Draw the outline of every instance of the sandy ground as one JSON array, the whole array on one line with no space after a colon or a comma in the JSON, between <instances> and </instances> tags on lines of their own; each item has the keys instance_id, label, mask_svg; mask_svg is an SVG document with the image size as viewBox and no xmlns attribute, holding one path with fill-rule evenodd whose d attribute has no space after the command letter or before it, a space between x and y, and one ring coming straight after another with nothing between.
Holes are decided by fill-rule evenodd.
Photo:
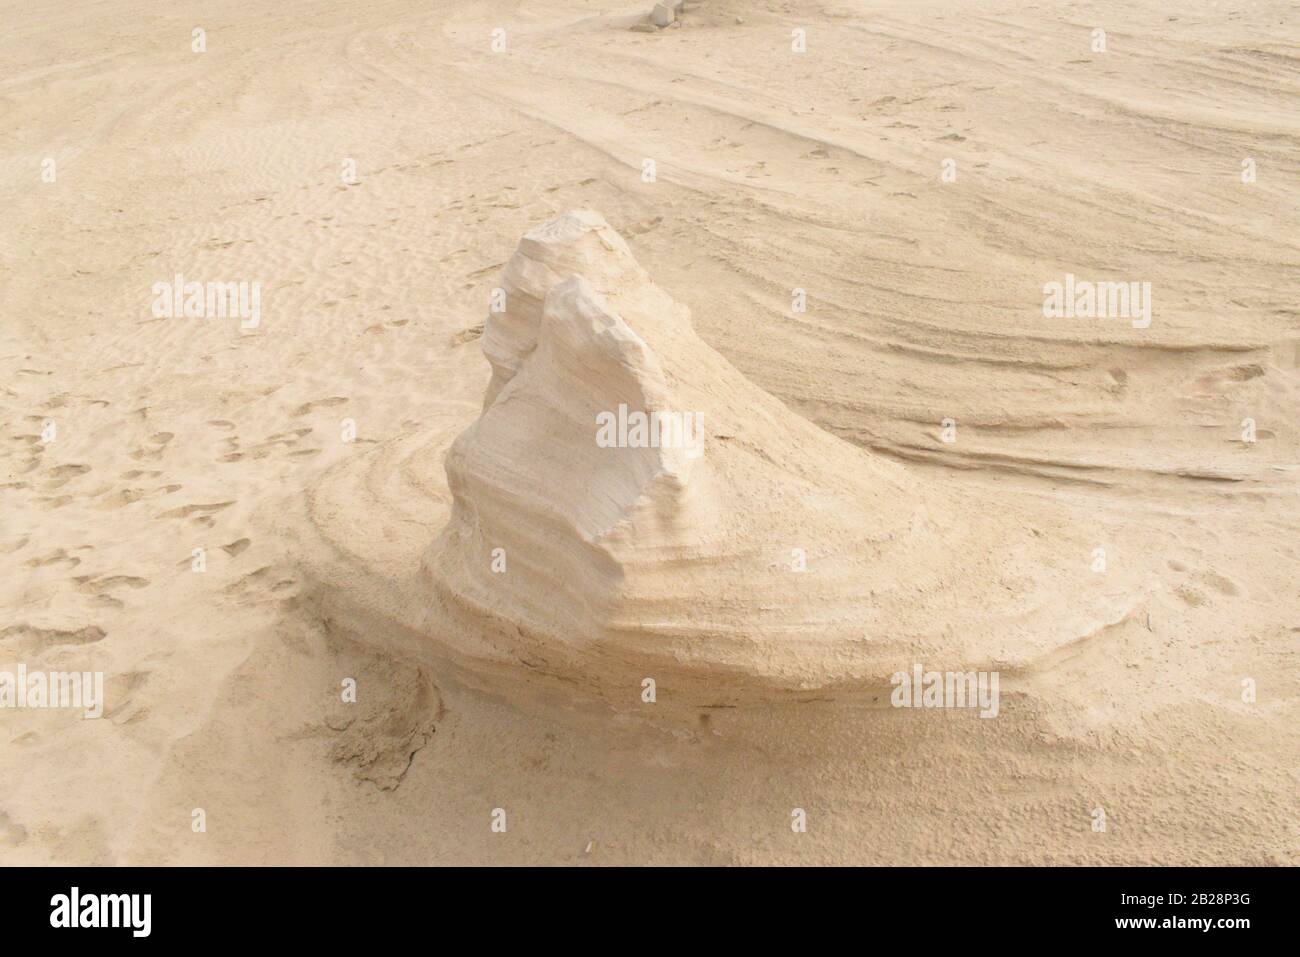
<instances>
[{"instance_id":1,"label":"sandy ground","mask_svg":"<svg viewBox=\"0 0 1300 957\"><path fill-rule=\"evenodd\" d=\"M22 2L2 0L0 43L0 668L103 671L106 713L95 721L68 710L0 710L0 863L1066 863L1296 864L1300 859L1300 560L1297 271L1300 266L1300 21L1292 3L753 2L696 0L679 26L651 34L628 29L644 8L573 2ZM995 721L965 711L892 709L880 693L817 695L737 707L641 703L634 685L623 708L517 675L479 673L416 608L412 580L451 514L443 453L479 416L490 372L479 343L491 291L525 231L570 208L599 210L661 289L690 310L695 333L754 385L836 439L835 462L885 462L937 507L990 531L949 542L950 578L897 579L941 643L864 623L923 663L960 644L971 589L1019 594L1041 559L1007 543L1049 529L1062 610L1089 587L1128 597L1122 613L1015 665ZM1153 321L1044 317L1043 286L1066 276L1152 283ZM261 321L154 316L152 286L179 273L193 280L262 282ZM897 519L888 501L837 504L843 527L863 531Z\"/></svg>"}]
</instances>

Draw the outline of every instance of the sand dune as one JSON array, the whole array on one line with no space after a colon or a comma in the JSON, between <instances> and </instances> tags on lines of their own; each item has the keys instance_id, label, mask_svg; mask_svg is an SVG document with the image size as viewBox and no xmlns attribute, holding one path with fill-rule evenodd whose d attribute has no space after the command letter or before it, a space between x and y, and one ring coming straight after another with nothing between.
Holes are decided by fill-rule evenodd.
<instances>
[{"instance_id":1,"label":"sand dune","mask_svg":"<svg viewBox=\"0 0 1300 957\"><path fill-rule=\"evenodd\" d=\"M960 4L950 0L792 4L697 0L660 32L633 30L654 4L335 2L20 5L0 0L0 410L0 670L103 672L103 717L43 708L0 708L0 861L22 863L1297 863L1300 396L1297 25L1291 4ZM893 706L894 676L916 668L999 673L999 711ZM1148 316L1048 315L1046 286L1078 281L1149 284ZM260 318L157 313L155 285L260 283ZM628 411L699 414L701 443L600 445L597 416Z\"/></svg>"}]
</instances>

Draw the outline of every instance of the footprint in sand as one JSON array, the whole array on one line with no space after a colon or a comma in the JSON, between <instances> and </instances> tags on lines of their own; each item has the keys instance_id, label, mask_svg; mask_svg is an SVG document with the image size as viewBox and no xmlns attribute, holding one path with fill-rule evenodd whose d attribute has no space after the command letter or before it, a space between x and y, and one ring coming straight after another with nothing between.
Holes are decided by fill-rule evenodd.
<instances>
[{"instance_id":1,"label":"footprint in sand","mask_svg":"<svg viewBox=\"0 0 1300 957\"><path fill-rule=\"evenodd\" d=\"M1240 594L1240 588L1235 582L1213 571L1206 570L1197 577L1199 581L1225 596L1236 596Z\"/></svg>"},{"instance_id":2,"label":"footprint in sand","mask_svg":"<svg viewBox=\"0 0 1300 957\"><path fill-rule=\"evenodd\" d=\"M124 587L134 589L140 589L146 587L151 583L149 579L137 576L123 575L112 575L103 577L87 576L80 576L74 579L82 590L97 592Z\"/></svg>"},{"instance_id":3,"label":"footprint in sand","mask_svg":"<svg viewBox=\"0 0 1300 957\"><path fill-rule=\"evenodd\" d=\"M51 477L45 484L45 490L53 490L61 487L77 477L91 471L91 466L82 464L66 464L47 469L46 474Z\"/></svg>"},{"instance_id":4,"label":"footprint in sand","mask_svg":"<svg viewBox=\"0 0 1300 957\"><path fill-rule=\"evenodd\" d=\"M148 440L152 445L142 446L134 450L129 454L132 459L138 461L146 459L156 459L161 458L167 446L174 437L174 433L164 432L158 432L150 436Z\"/></svg>"},{"instance_id":5,"label":"footprint in sand","mask_svg":"<svg viewBox=\"0 0 1300 957\"><path fill-rule=\"evenodd\" d=\"M242 538L228 544L220 546L222 550L232 557L236 557L248 548L251 543L248 538Z\"/></svg>"},{"instance_id":6,"label":"footprint in sand","mask_svg":"<svg viewBox=\"0 0 1300 957\"><path fill-rule=\"evenodd\" d=\"M461 330L452 337L452 341L454 345L463 345L478 340L482 337L485 327L484 323L480 323Z\"/></svg>"},{"instance_id":7,"label":"footprint in sand","mask_svg":"<svg viewBox=\"0 0 1300 957\"><path fill-rule=\"evenodd\" d=\"M45 567L51 565L61 563L67 564L69 568L78 566L81 562L79 558L69 555L63 548L48 554L30 559L26 562L27 566L33 568Z\"/></svg>"},{"instance_id":8,"label":"footprint in sand","mask_svg":"<svg viewBox=\"0 0 1300 957\"><path fill-rule=\"evenodd\" d=\"M52 647L85 645L102 641L106 636L106 632L97 626L91 625L75 630L69 630L42 628L26 623L20 623L0 630L0 648L6 653L24 655L38 654Z\"/></svg>"},{"instance_id":9,"label":"footprint in sand","mask_svg":"<svg viewBox=\"0 0 1300 957\"><path fill-rule=\"evenodd\" d=\"M161 519L205 517L212 513L220 511L233 505L233 501L208 504L193 504L180 507L161 513L157 517Z\"/></svg>"},{"instance_id":10,"label":"footprint in sand","mask_svg":"<svg viewBox=\"0 0 1300 957\"><path fill-rule=\"evenodd\" d=\"M309 414L319 408L331 407L343 404L349 401L346 397L340 397L336 396L318 400L311 401L300 406L292 413L295 417L299 417Z\"/></svg>"},{"instance_id":11,"label":"footprint in sand","mask_svg":"<svg viewBox=\"0 0 1300 957\"><path fill-rule=\"evenodd\" d=\"M164 496L173 494L184 486L175 484L158 487L153 490L135 487L112 490L102 498L97 507L104 510L110 510L124 507L139 501L148 496Z\"/></svg>"},{"instance_id":12,"label":"footprint in sand","mask_svg":"<svg viewBox=\"0 0 1300 957\"><path fill-rule=\"evenodd\" d=\"M250 598L254 600L270 600L288 596L286 594L298 584L296 580L286 577L273 566L264 566L225 586L222 592L233 597Z\"/></svg>"},{"instance_id":13,"label":"footprint in sand","mask_svg":"<svg viewBox=\"0 0 1300 957\"><path fill-rule=\"evenodd\" d=\"M147 706L135 704L136 693L148 682L151 672L144 670L132 670L109 678L106 685L104 698L112 705L104 710L103 717L112 720L115 725L131 724L148 717L150 712Z\"/></svg>"}]
</instances>

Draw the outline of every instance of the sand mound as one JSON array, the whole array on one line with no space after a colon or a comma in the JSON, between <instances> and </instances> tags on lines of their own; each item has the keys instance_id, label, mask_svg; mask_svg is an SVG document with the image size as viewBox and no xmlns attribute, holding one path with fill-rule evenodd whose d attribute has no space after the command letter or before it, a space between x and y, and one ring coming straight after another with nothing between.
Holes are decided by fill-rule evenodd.
<instances>
[{"instance_id":1,"label":"sand mound","mask_svg":"<svg viewBox=\"0 0 1300 957\"><path fill-rule=\"evenodd\" d=\"M905 470L822 432L753 384L694 334L688 312L649 280L619 236L595 212L570 212L527 233L504 272L505 309L488 317L482 347L494 371L482 414L452 445L445 463L453 502L451 521L424 558L425 579L473 653L624 695L647 675L705 697L730 700L761 689L807 689L881 681L925 655L954 662L1019 660L1123 617L1115 609L1074 614L1062 595L1086 588L1086 547L1063 554L1073 572L1053 572L1064 552L1044 546L1044 530L992 508L977 518L960 518L934 490L921 487ZM936 631L931 604L939 601L959 627Z\"/></svg>"}]
</instances>

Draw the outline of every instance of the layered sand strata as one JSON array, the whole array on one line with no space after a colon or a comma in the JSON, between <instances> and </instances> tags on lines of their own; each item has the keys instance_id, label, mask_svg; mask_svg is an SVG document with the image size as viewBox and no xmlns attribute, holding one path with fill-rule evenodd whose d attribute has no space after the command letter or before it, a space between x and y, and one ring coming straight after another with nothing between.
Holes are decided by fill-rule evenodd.
<instances>
[{"instance_id":1,"label":"layered sand strata","mask_svg":"<svg viewBox=\"0 0 1300 957\"><path fill-rule=\"evenodd\" d=\"M445 464L453 502L450 522L424 558L422 577L455 634L452 650L614 694L650 674L699 700L732 701L777 690L798 691L879 684L919 657L953 666L1015 669L1122 617L1134 607L1139 589L1107 590L1088 572L1086 543L1045 510L948 501L904 468L833 437L793 413L747 379L694 333L689 312L649 279L618 234L595 212L574 210L527 232L502 274L503 308L486 319L482 348L493 370L482 414L451 446ZM625 424L639 413L649 424L643 434Z\"/></svg>"}]
</instances>

